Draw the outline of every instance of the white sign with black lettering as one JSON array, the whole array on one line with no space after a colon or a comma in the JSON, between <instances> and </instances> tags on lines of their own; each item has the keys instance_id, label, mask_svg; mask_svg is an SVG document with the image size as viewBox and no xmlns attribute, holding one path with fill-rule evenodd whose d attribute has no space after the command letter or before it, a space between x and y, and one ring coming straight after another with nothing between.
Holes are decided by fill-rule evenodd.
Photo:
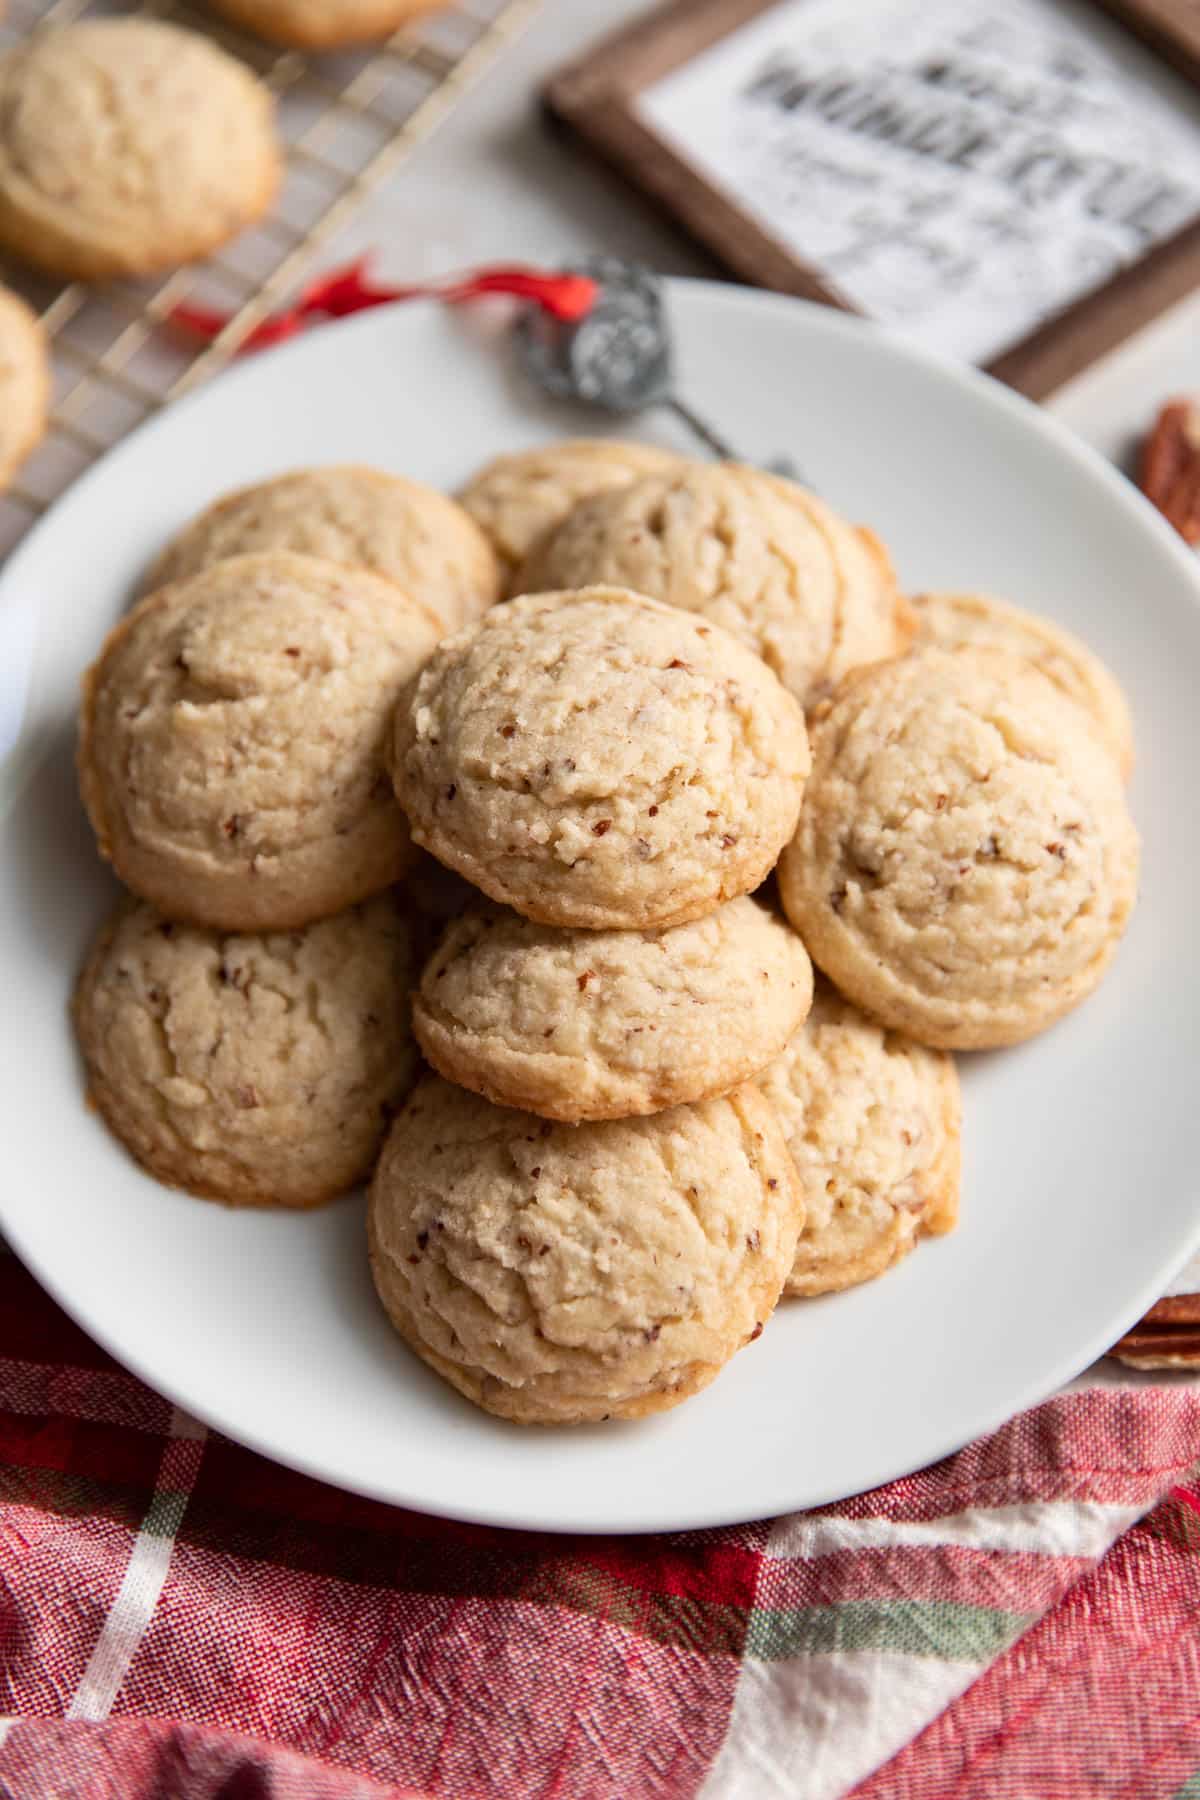
<instances>
[{"instance_id":1,"label":"white sign with black lettering","mask_svg":"<svg viewBox=\"0 0 1200 1800\"><path fill-rule=\"evenodd\" d=\"M947 354L984 363L1200 215L1200 95L1090 6L1062 0L786 0L641 94L637 109L654 133L860 310Z\"/></svg>"}]
</instances>

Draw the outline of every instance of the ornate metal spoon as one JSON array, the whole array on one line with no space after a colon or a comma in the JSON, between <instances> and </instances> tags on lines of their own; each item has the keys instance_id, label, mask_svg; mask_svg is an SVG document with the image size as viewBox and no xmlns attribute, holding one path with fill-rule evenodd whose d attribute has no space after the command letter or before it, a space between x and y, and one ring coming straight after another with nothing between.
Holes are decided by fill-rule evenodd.
<instances>
[{"instance_id":1,"label":"ornate metal spoon","mask_svg":"<svg viewBox=\"0 0 1200 1800\"><path fill-rule=\"evenodd\" d=\"M550 394L617 413L636 413L659 407L671 411L712 454L723 460L744 461L728 441L681 399L675 390L672 347L660 280L647 269L613 258L590 259L569 272L586 274L598 283L600 292L589 314L572 324L552 317L543 308L529 307L518 318L515 337L523 365L530 378ZM766 465L772 472L802 480L793 459L780 455Z\"/></svg>"}]
</instances>

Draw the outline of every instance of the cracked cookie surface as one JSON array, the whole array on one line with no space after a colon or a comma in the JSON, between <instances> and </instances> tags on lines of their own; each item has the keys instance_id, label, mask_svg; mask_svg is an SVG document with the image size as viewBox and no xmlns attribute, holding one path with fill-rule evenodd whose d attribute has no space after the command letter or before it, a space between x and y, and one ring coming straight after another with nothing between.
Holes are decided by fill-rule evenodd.
<instances>
[{"instance_id":1,"label":"cracked cookie surface","mask_svg":"<svg viewBox=\"0 0 1200 1800\"><path fill-rule=\"evenodd\" d=\"M1089 716L1116 759L1123 776L1128 779L1134 764L1133 724L1125 697L1114 676L1084 643L1050 621L994 597L972 593L938 592L918 595L912 600L917 622L916 647L961 651L994 648L1024 657Z\"/></svg>"},{"instance_id":2,"label":"cracked cookie surface","mask_svg":"<svg viewBox=\"0 0 1200 1800\"><path fill-rule=\"evenodd\" d=\"M660 932L576 931L538 925L510 911L478 908L448 925L425 968L414 1004L414 1029L426 1057L440 1073L496 1102L564 1121L623 1118L720 1095L755 1075L782 1049L805 1015L812 998L812 970L806 951L790 927L748 897L737 898L701 919Z\"/></svg>"},{"instance_id":3,"label":"cracked cookie surface","mask_svg":"<svg viewBox=\"0 0 1200 1800\"><path fill-rule=\"evenodd\" d=\"M500 569L486 537L457 503L425 484L368 467L345 465L297 471L227 494L203 511L173 538L152 568L144 585L147 591L192 575L234 555L284 549L370 570L390 579L452 631L478 617L499 597Z\"/></svg>"},{"instance_id":4,"label":"cracked cookie surface","mask_svg":"<svg viewBox=\"0 0 1200 1800\"><path fill-rule=\"evenodd\" d=\"M1085 716L1025 660L995 650L959 655L931 650L852 674L814 722L813 767L797 833L779 863L781 901L816 963L848 997L885 1023L925 1043L946 1048L984 1048L1020 1041L1055 1021L1091 993L1107 969L1135 902L1139 848L1116 765Z\"/></svg>"},{"instance_id":5,"label":"cracked cookie surface","mask_svg":"<svg viewBox=\"0 0 1200 1800\"><path fill-rule=\"evenodd\" d=\"M92 280L151 273L204 256L262 215L275 197L281 172L270 93L244 65L198 33L152 20L133 18L82 22L39 33L0 56L0 246L43 270L70 278Z\"/></svg>"},{"instance_id":6,"label":"cracked cookie surface","mask_svg":"<svg viewBox=\"0 0 1200 1800\"><path fill-rule=\"evenodd\" d=\"M435 1077L418 1086L392 1127L372 1185L368 1218L372 1271L381 1300L398 1333L427 1364L478 1406L519 1423L552 1424L639 1417L671 1407L705 1386L769 1318L792 1263L801 1212L794 1174L775 1115L751 1085L718 1099L644 1118L567 1126L499 1107Z\"/></svg>"},{"instance_id":7,"label":"cracked cookie surface","mask_svg":"<svg viewBox=\"0 0 1200 1800\"><path fill-rule=\"evenodd\" d=\"M727 630L760 656L806 708L852 667L898 654L906 642L889 563L873 554L856 530L794 484L734 464L687 464L584 499L533 549L516 582L525 593L599 583L625 587L697 614Z\"/></svg>"},{"instance_id":8,"label":"cracked cookie surface","mask_svg":"<svg viewBox=\"0 0 1200 1800\"><path fill-rule=\"evenodd\" d=\"M960 1179L961 1096L954 1059L881 1027L820 981L809 1016L781 1055L755 1078L757 1086L776 1112L798 1174L806 1216L785 1293L806 1296L845 1289L876 1277L911 1250L920 1235L948 1233L957 1222Z\"/></svg>"},{"instance_id":9,"label":"cracked cookie surface","mask_svg":"<svg viewBox=\"0 0 1200 1800\"><path fill-rule=\"evenodd\" d=\"M304 925L376 893L398 878L412 857L412 843L385 771L385 747L397 694L432 650L438 633L427 615L383 577L277 551L229 560L147 597L116 626L84 681L79 754L81 792L101 848L125 884L172 916L235 931Z\"/></svg>"},{"instance_id":10,"label":"cracked cookie surface","mask_svg":"<svg viewBox=\"0 0 1200 1800\"><path fill-rule=\"evenodd\" d=\"M146 903L124 900L96 939L76 992L75 1019L93 1101L111 1130L152 1174L171 1185L233 1204L299 1208L320 1204L368 1176L391 1116L414 1080L418 1061L410 1030L407 995L412 972L411 931L401 903L389 894L297 932L232 935L171 923Z\"/></svg>"},{"instance_id":11,"label":"cracked cookie surface","mask_svg":"<svg viewBox=\"0 0 1200 1800\"><path fill-rule=\"evenodd\" d=\"M571 439L501 455L483 467L462 490L458 499L487 535L511 576L543 535L561 522L579 501L593 494L626 485L644 475L674 468L684 460L676 454L653 446L613 439Z\"/></svg>"},{"instance_id":12,"label":"cracked cookie surface","mask_svg":"<svg viewBox=\"0 0 1200 1800\"><path fill-rule=\"evenodd\" d=\"M45 428L50 391L50 372L42 329L34 313L14 294L0 285L0 492L7 486L18 467L41 439Z\"/></svg>"},{"instance_id":13,"label":"cracked cookie surface","mask_svg":"<svg viewBox=\"0 0 1200 1800\"><path fill-rule=\"evenodd\" d=\"M526 596L493 608L474 629L442 642L397 711L393 769L397 791L417 841L491 897L539 922L591 928L647 929L685 922L758 885L794 828L809 760L803 713L760 659L718 627L643 597L611 588Z\"/></svg>"}]
</instances>

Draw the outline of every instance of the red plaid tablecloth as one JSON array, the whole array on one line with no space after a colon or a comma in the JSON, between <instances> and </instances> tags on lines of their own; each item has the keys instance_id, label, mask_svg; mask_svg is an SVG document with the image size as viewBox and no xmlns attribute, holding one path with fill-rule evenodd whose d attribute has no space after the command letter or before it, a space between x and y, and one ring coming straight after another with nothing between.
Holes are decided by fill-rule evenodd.
<instances>
[{"instance_id":1,"label":"red plaid tablecloth","mask_svg":"<svg viewBox=\"0 0 1200 1800\"><path fill-rule=\"evenodd\" d=\"M452 1525L356 1499L276 1467L205 1431L124 1373L67 1321L9 1254L0 1254L0 1790L4 1800L382 1800L414 1795L474 1800L818 1800L853 1792L861 1800L1137 1800L1200 1797L1200 1400L1189 1386L1098 1389L1055 1399L932 1469L836 1507L723 1531L638 1539L560 1539Z\"/></svg>"}]
</instances>

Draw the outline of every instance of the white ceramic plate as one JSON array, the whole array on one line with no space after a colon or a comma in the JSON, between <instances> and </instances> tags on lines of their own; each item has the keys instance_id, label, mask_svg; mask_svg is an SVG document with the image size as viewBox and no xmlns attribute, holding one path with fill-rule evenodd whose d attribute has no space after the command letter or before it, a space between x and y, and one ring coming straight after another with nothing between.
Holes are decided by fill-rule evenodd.
<instances>
[{"instance_id":1,"label":"white ceramic plate","mask_svg":"<svg viewBox=\"0 0 1200 1800\"><path fill-rule=\"evenodd\" d=\"M1197 1237L1200 836L1192 791L1200 764L1200 609L1192 560L1127 484L1040 412L980 377L946 369L835 313L723 286L678 283L671 291L685 393L752 459L791 449L824 495L889 541L905 584L990 587L1082 633L1117 671L1131 696L1140 748L1132 801L1145 839L1143 901L1102 992L1060 1027L1017 1051L966 1059L965 1191L959 1232L922 1247L887 1279L842 1296L782 1306L764 1335L704 1394L654 1422L549 1433L523 1432L476 1413L409 1356L383 1321L367 1276L360 1198L310 1217L236 1213L164 1189L138 1171L85 1106L66 1011L74 970L110 896L76 798L71 757L77 678L165 535L225 487L303 463L361 458L452 487L493 452L596 423L531 399L482 330L426 306L372 313L247 364L135 435L74 489L12 560L0 581L0 725L24 717L0 779L0 983L5 1051L0 1096L2 1223L14 1247L67 1310L121 1361L179 1404L248 1446L344 1487L445 1515L548 1529L635 1531L743 1520L842 1497L929 1462L1051 1391L1097 1356L1154 1298Z\"/></svg>"}]
</instances>

